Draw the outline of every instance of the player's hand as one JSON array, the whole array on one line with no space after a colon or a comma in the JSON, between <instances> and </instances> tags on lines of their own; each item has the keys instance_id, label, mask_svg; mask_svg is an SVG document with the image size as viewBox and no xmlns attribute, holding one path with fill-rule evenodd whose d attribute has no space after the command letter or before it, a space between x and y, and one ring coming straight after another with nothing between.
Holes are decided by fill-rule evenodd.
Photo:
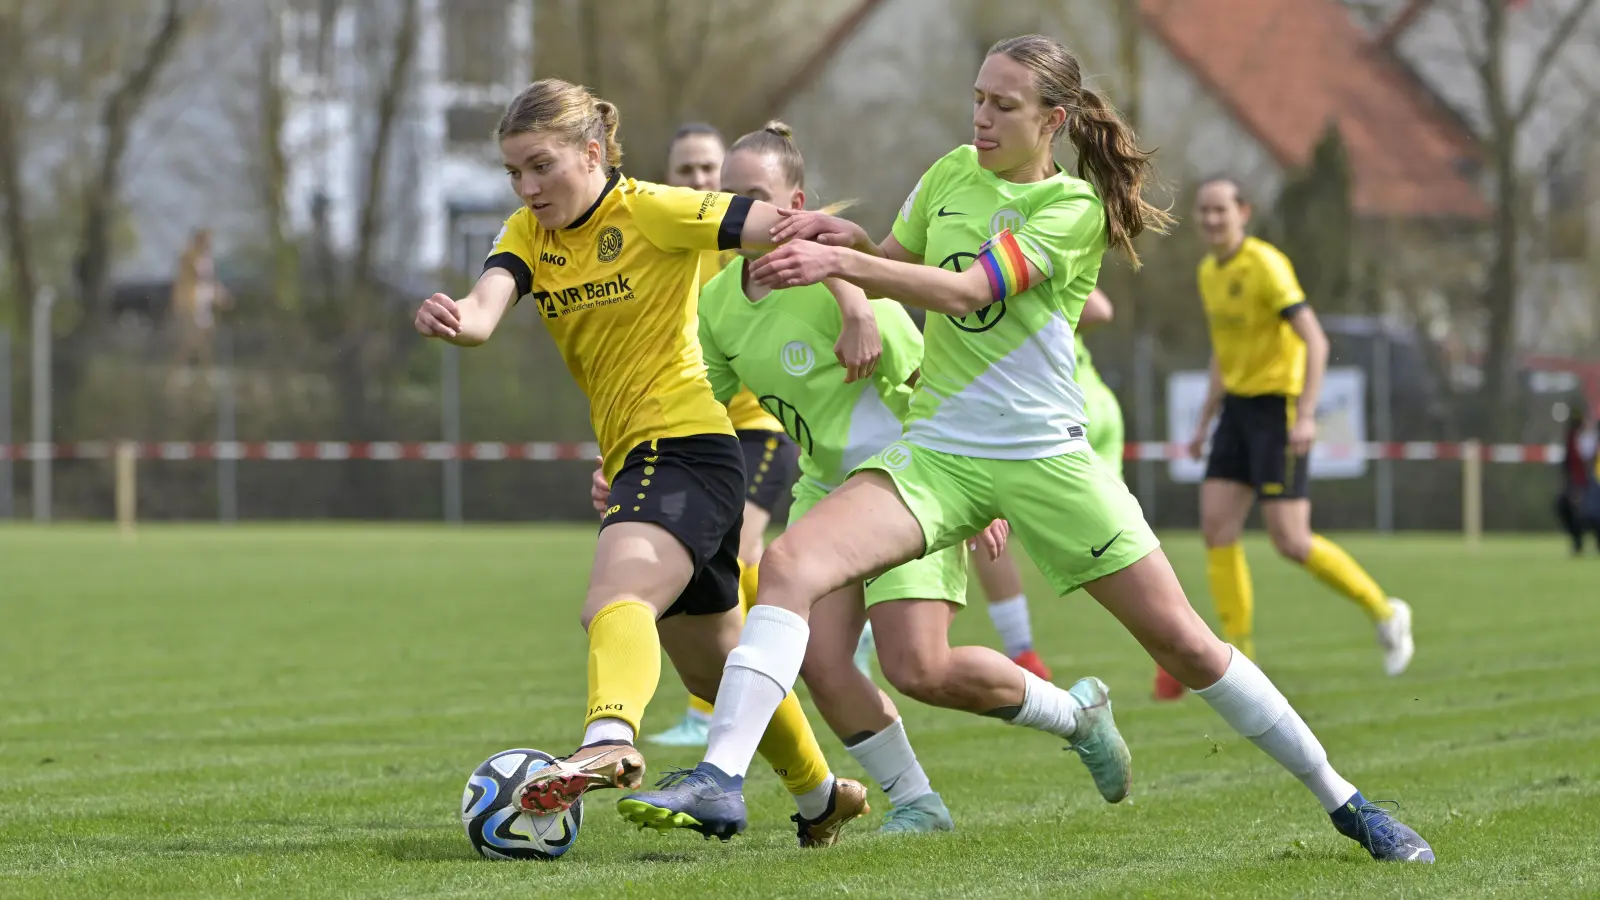
<instances>
[{"instance_id":1,"label":"player's hand","mask_svg":"<svg viewBox=\"0 0 1600 900\"><path fill-rule=\"evenodd\" d=\"M1316 437L1316 422L1313 416L1301 416L1289 430L1288 439L1291 452L1297 456L1304 456L1310 453Z\"/></svg>"},{"instance_id":2,"label":"player's hand","mask_svg":"<svg viewBox=\"0 0 1600 900\"><path fill-rule=\"evenodd\" d=\"M861 226L844 218L816 211L779 208L780 221L770 232L775 243L780 245L793 241L812 241L831 246L858 247L871 243L871 238Z\"/></svg>"},{"instance_id":3,"label":"player's hand","mask_svg":"<svg viewBox=\"0 0 1600 900\"><path fill-rule=\"evenodd\" d=\"M881 336L874 316L868 315L864 317L843 316L840 335L834 347L836 358L840 365L846 369L845 384L870 377L875 371L882 354Z\"/></svg>"},{"instance_id":4,"label":"player's hand","mask_svg":"<svg viewBox=\"0 0 1600 900\"><path fill-rule=\"evenodd\" d=\"M760 258L750 266L750 275L753 281L771 289L779 289L816 284L836 274L839 249L808 241L796 241L784 245Z\"/></svg>"},{"instance_id":5,"label":"player's hand","mask_svg":"<svg viewBox=\"0 0 1600 900\"><path fill-rule=\"evenodd\" d=\"M461 320L458 304L450 297L442 293L436 293L422 303L414 319L414 325L418 332L426 337L453 338L460 334Z\"/></svg>"},{"instance_id":6,"label":"player's hand","mask_svg":"<svg viewBox=\"0 0 1600 900\"><path fill-rule=\"evenodd\" d=\"M596 457L597 469L592 473L591 488L591 500L596 511L603 514L609 504L610 487L603 473L603 457Z\"/></svg>"},{"instance_id":7,"label":"player's hand","mask_svg":"<svg viewBox=\"0 0 1600 900\"><path fill-rule=\"evenodd\" d=\"M1199 461L1204 459L1206 440L1208 436L1205 428L1197 431L1195 435L1187 445L1187 452L1191 460Z\"/></svg>"},{"instance_id":8,"label":"player's hand","mask_svg":"<svg viewBox=\"0 0 1600 900\"><path fill-rule=\"evenodd\" d=\"M1009 523L1003 519L996 519L968 543L969 550L976 552L982 550L990 561L996 560L1004 551L1009 538Z\"/></svg>"}]
</instances>

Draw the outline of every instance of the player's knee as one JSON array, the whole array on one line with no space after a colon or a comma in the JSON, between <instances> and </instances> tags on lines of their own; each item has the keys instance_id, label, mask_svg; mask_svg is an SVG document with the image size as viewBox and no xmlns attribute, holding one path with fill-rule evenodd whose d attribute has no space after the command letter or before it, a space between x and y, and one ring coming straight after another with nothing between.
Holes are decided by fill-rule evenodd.
<instances>
[{"instance_id":1,"label":"player's knee","mask_svg":"<svg viewBox=\"0 0 1600 900\"><path fill-rule=\"evenodd\" d=\"M883 654L880 647L879 660L886 679L900 692L917 701L935 706L946 706L948 668L941 654L927 653L908 653L888 655Z\"/></svg>"},{"instance_id":2,"label":"player's knee","mask_svg":"<svg viewBox=\"0 0 1600 900\"><path fill-rule=\"evenodd\" d=\"M1311 553L1311 535L1307 532L1285 531L1273 531L1270 535L1275 550L1286 559L1296 563L1304 563Z\"/></svg>"},{"instance_id":3,"label":"player's knee","mask_svg":"<svg viewBox=\"0 0 1600 900\"><path fill-rule=\"evenodd\" d=\"M800 600L814 600L822 595L813 589L812 581L802 556L793 551L781 537L762 553L760 576L760 601L788 608Z\"/></svg>"}]
</instances>

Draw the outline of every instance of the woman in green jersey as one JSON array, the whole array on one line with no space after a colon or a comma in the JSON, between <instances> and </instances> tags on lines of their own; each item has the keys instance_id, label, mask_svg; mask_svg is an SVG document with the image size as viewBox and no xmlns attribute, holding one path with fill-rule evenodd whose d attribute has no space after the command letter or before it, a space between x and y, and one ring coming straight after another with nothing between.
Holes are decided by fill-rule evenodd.
<instances>
[{"instance_id":1,"label":"woman in green jersey","mask_svg":"<svg viewBox=\"0 0 1600 900\"><path fill-rule=\"evenodd\" d=\"M1434 852L1420 836L1364 797L1332 768L1323 747L1280 691L1249 660L1218 639L1192 608L1135 499L1086 446L1082 389L1073 378L1074 327L1108 248L1119 248L1136 261L1133 238L1171 220L1140 196L1153 167L1126 124L1100 95L1082 85L1078 60L1054 39L1033 34L996 43L979 71L974 90L974 140L937 161L908 196L888 239L874 245L858 226L812 213L788 214L773 236L784 245L751 267L751 279L775 287L794 287L834 278L929 311L924 358L903 434L795 523L767 551L758 599L724 668L705 758L693 773L662 790L636 794L629 801L724 833L741 830L745 822L741 785L765 722L793 684L804 655L816 600L843 586L960 542L1003 516L1051 584L1063 595L1084 586L1169 671L1310 789L1341 832L1379 859L1432 862ZM1081 755L1105 799L1120 800L1132 782L1129 756L1112 720L1107 690L1097 679L1083 679L1069 694L1027 674L1023 693L991 714L1058 733ZM1078 179L1054 163L1053 146L1067 136L1078 155Z\"/></svg>"},{"instance_id":2,"label":"woman in green jersey","mask_svg":"<svg viewBox=\"0 0 1600 900\"><path fill-rule=\"evenodd\" d=\"M838 294L848 303L869 302L859 288L842 281L775 291L748 281L746 264L760 253L740 253L700 290L699 339L714 394L723 401L748 388L782 424L800 449L801 479L794 484L790 520L797 519L838 484L853 467L898 438L922 348L921 336L904 308L890 300L869 301L882 339L882 353L873 372L861 379L839 362L843 322L836 308ZM925 603L943 621L965 602L967 566L958 547L907 564L865 586L857 582L819 601L813 613L813 636L802 674L820 711L852 755L889 796L892 808L880 832L944 832L954 827L950 814L917 760L892 700L852 664L850 651L862 630L866 607L882 617L884 608ZM775 122L742 137L728 149L719 177L726 192L788 208L805 207L804 160L784 123ZM916 700L926 697L915 655L889 640L883 665L888 679ZM611 489L599 470L593 476L592 499L603 510ZM640 824L667 826L645 815Z\"/></svg>"}]
</instances>

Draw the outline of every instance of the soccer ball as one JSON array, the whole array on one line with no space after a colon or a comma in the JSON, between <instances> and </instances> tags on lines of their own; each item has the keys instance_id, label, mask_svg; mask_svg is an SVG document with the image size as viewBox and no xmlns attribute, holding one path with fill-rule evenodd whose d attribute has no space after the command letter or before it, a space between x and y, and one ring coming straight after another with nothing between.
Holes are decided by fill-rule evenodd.
<instances>
[{"instance_id":1,"label":"soccer ball","mask_svg":"<svg viewBox=\"0 0 1600 900\"><path fill-rule=\"evenodd\" d=\"M554 763L555 759L542 751L531 749L512 749L496 753L478 766L469 779L462 797L461 816L470 844L483 856L490 859L555 859L569 850L581 827L582 815L582 798L563 813L538 815L523 811L515 804L513 792L531 773Z\"/></svg>"}]
</instances>

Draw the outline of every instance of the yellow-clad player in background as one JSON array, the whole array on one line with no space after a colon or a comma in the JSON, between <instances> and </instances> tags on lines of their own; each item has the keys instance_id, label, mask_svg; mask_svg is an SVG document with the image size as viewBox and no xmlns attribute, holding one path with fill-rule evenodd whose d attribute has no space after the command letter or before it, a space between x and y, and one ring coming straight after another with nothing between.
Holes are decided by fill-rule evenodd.
<instances>
[{"instance_id":1,"label":"yellow-clad player in background","mask_svg":"<svg viewBox=\"0 0 1600 900\"><path fill-rule=\"evenodd\" d=\"M746 608L756 594L757 569L764 546L764 536L776 508L797 477L797 450L778 420L763 408L753 393L743 388L726 406L744 454L747 481L738 555L741 566L741 605ZM668 148L666 184L702 191L719 191L726 146L721 133L704 122L681 125ZM705 746L713 706L692 694L684 717L670 729L648 736L650 743L667 746ZM736 250L704 251L700 261L699 286L703 288L736 254Z\"/></svg>"},{"instance_id":2,"label":"yellow-clad player in background","mask_svg":"<svg viewBox=\"0 0 1600 900\"><path fill-rule=\"evenodd\" d=\"M1403 673L1413 654L1410 607L1388 596L1359 564L1337 545L1311 531L1307 460L1315 437L1315 414L1328 358L1328 341L1296 278L1290 261L1272 245L1245 233L1251 210L1237 182L1221 177L1201 185L1196 213L1211 250L1199 266L1198 279L1212 340L1210 389L1189 450L1194 459L1201 458L1212 419L1220 412L1201 491L1201 514L1210 586L1225 637L1248 656L1253 656L1253 589L1240 537L1251 507L1259 498L1266 529L1277 551L1359 605L1375 623L1388 675ZM1181 687L1160 672L1156 694L1168 699L1181 695Z\"/></svg>"},{"instance_id":3,"label":"yellow-clad player in background","mask_svg":"<svg viewBox=\"0 0 1600 900\"><path fill-rule=\"evenodd\" d=\"M508 178L523 204L505 223L474 289L460 301L440 293L424 301L414 320L420 333L470 347L487 341L511 303L527 295L587 398L610 489L580 620L588 637L588 693L582 738L575 752L528 777L514 792L519 809L540 813L567 809L590 789L640 787L645 760L634 744L644 711L656 691L663 649L696 696L716 697L721 670L740 633L738 544L746 489L743 457L725 408L713 394L697 334L699 256L702 251L769 246L780 215L771 204L717 192L694 191L624 178L616 135L619 110L574 84L549 78L531 84L511 102L497 131ZM867 810L863 786L833 776L796 698L790 692L761 738L760 751L796 799L801 845L830 845L844 824ZM857 293L839 299L844 324L841 354L852 379L870 374L881 352L872 307ZM529 653L556 639L569 611L552 609L537 613L517 639Z\"/></svg>"}]
</instances>

